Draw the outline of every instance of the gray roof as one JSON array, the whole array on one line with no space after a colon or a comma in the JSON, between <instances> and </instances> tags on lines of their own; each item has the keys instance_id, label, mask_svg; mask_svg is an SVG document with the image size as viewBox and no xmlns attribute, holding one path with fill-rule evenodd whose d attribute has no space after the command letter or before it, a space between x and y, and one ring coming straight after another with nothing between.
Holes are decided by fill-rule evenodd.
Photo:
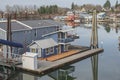
<instances>
[{"instance_id":1,"label":"gray roof","mask_svg":"<svg viewBox=\"0 0 120 80\"><path fill-rule=\"evenodd\" d=\"M55 26L59 26L64 24L56 21L50 20L29 20L21 21L13 20L11 23L11 27L12 31L14 31L27 30L37 28L48 27ZM0 22L0 28L6 31L7 29L7 21L3 21L5 22Z\"/></svg>"},{"instance_id":2,"label":"gray roof","mask_svg":"<svg viewBox=\"0 0 120 80\"><path fill-rule=\"evenodd\" d=\"M45 27L54 26L59 26L63 24L61 23L56 21L50 20L27 20L25 21L20 21L23 23L33 28Z\"/></svg>"},{"instance_id":3,"label":"gray roof","mask_svg":"<svg viewBox=\"0 0 120 80\"><path fill-rule=\"evenodd\" d=\"M57 42L56 42L51 38L47 39L39 40L33 42L30 46L30 48L38 48L38 46L41 48L45 49L46 48L54 47L54 46L58 45Z\"/></svg>"},{"instance_id":4,"label":"gray roof","mask_svg":"<svg viewBox=\"0 0 120 80\"><path fill-rule=\"evenodd\" d=\"M18 30L22 30L31 29L27 27L16 22L11 22L11 30L13 31ZM7 29L7 22L0 22L0 28L6 31Z\"/></svg>"}]
</instances>

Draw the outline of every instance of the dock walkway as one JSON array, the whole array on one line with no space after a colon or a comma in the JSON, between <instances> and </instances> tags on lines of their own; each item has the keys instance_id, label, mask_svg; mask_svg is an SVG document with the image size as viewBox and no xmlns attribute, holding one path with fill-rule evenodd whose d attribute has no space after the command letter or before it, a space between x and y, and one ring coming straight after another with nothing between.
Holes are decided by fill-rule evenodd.
<instances>
[{"instance_id":1,"label":"dock walkway","mask_svg":"<svg viewBox=\"0 0 120 80\"><path fill-rule=\"evenodd\" d=\"M43 60L39 61L38 62L38 69L36 70L32 70L23 68L22 65L17 65L16 68L21 70L21 69L25 71L31 72L37 74L44 74L49 72L54 71L54 70L66 65L79 61L94 55L96 54L100 54L98 53L103 52L103 49L94 49L90 50L76 54L75 54L71 56L69 56L65 58L57 60L52 62Z\"/></svg>"},{"instance_id":2,"label":"dock walkway","mask_svg":"<svg viewBox=\"0 0 120 80\"><path fill-rule=\"evenodd\" d=\"M38 69L34 70L27 69L21 66L23 65L21 64L18 65L19 62L15 62L14 65L14 67L18 70L28 72L30 72L34 74L39 74L43 75L52 71L54 71L54 70L66 65L72 64L73 63L84 59L94 55L96 54L100 54L98 53L103 52L103 49L97 48L99 49L92 49L91 51L89 47L86 47L72 46L70 48L70 52L67 53L66 51L66 54L60 54L59 56L55 55L57 56L48 57L48 59L46 60L39 60L38 58ZM0 65L3 66L10 68L13 68L13 64L6 63L1 61L2 60L2 56L0 59L1 59L0 61Z\"/></svg>"},{"instance_id":3,"label":"dock walkway","mask_svg":"<svg viewBox=\"0 0 120 80\"><path fill-rule=\"evenodd\" d=\"M42 59L44 60L51 61L52 62L57 60L62 59L69 56L76 54L81 51L79 50L71 50L63 53L61 53L57 55L52 56Z\"/></svg>"}]
</instances>

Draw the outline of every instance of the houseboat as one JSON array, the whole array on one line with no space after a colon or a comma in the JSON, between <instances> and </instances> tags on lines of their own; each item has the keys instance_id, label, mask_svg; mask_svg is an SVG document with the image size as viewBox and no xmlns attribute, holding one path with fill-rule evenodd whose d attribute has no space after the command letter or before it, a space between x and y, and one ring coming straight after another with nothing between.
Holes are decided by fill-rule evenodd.
<instances>
[{"instance_id":1,"label":"houseboat","mask_svg":"<svg viewBox=\"0 0 120 80\"><path fill-rule=\"evenodd\" d=\"M76 23L80 23L80 18L79 13L78 13L74 11L69 11L68 10L67 15L65 19L65 21L72 21Z\"/></svg>"},{"instance_id":2,"label":"houseboat","mask_svg":"<svg viewBox=\"0 0 120 80\"><path fill-rule=\"evenodd\" d=\"M22 54L28 50L27 47L28 45L32 43L32 41L38 40L42 39L42 35L50 33L58 30L59 26L62 25L62 24L52 20L27 20L21 21L15 20L11 20L11 41L14 42L19 43L23 45L23 48L22 48L18 50L17 51L16 47L12 47L11 51L9 47L9 50L8 51L12 52L13 53L17 53ZM7 20L1 20L0 23L0 38L4 40L7 40ZM2 44L0 45L1 51L1 53L2 51L5 55L7 52L7 46Z\"/></svg>"},{"instance_id":3,"label":"houseboat","mask_svg":"<svg viewBox=\"0 0 120 80\"><path fill-rule=\"evenodd\" d=\"M76 34L70 34L70 30L71 31L75 29L69 29L67 30L61 30L51 33L43 35L44 40L43 38L43 40L34 41L28 46L30 50L30 52L35 53L39 54L38 55L38 57L45 58L49 56L63 53L69 51L68 49L70 44L70 42L74 41L76 39L80 37Z\"/></svg>"}]
</instances>

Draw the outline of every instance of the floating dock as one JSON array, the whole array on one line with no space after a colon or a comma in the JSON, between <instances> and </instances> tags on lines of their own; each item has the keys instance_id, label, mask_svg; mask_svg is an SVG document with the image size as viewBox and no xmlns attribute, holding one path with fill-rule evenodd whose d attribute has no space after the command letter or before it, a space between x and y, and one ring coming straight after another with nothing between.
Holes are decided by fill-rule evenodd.
<instances>
[{"instance_id":1,"label":"floating dock","mask_svg":"<svg viewBox=\"0 0 120 80\"><path fill-rule=\"evenodd\" d=\"M93 49L91 50L87 48L88 49L83 49L83 51L77 51L77 53L73 55L67 56L63 58L56 60L51 61L47 60L38 60L38 69L34 70L32 70L25 68L22 67L22 63L21 65L15 65L15 68L18 70L22 70L26 72L30 72L34 74L39 74L43 75L50 72L55 70L63 66L68 65L73 63L87 58L92 56L96 54L98 54L104 51L102 50L104 49L99 48L97 49ZM12 65L5 63L4 63L0 64L0 65L11 68L14 66L10 66ZM86 50L88 51L85 51Z\"/></svg>"}]
</instances>

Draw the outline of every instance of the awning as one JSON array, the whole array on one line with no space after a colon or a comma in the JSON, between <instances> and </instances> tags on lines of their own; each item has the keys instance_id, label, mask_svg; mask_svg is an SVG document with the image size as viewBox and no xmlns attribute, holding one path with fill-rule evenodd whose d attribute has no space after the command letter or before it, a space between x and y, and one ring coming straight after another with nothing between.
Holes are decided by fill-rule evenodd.
<instances>
[{"instance_id":1,"label":"awning","mask_svg":"<svg viewBox=\"0 0 120 80\"><path fill-rule=\"evenodd\" d=\"M0 39L0 44L6 45L14 47L23 48L23 45L19 43L11 42L6 40Z\"/></svg>"}]
</instances>

